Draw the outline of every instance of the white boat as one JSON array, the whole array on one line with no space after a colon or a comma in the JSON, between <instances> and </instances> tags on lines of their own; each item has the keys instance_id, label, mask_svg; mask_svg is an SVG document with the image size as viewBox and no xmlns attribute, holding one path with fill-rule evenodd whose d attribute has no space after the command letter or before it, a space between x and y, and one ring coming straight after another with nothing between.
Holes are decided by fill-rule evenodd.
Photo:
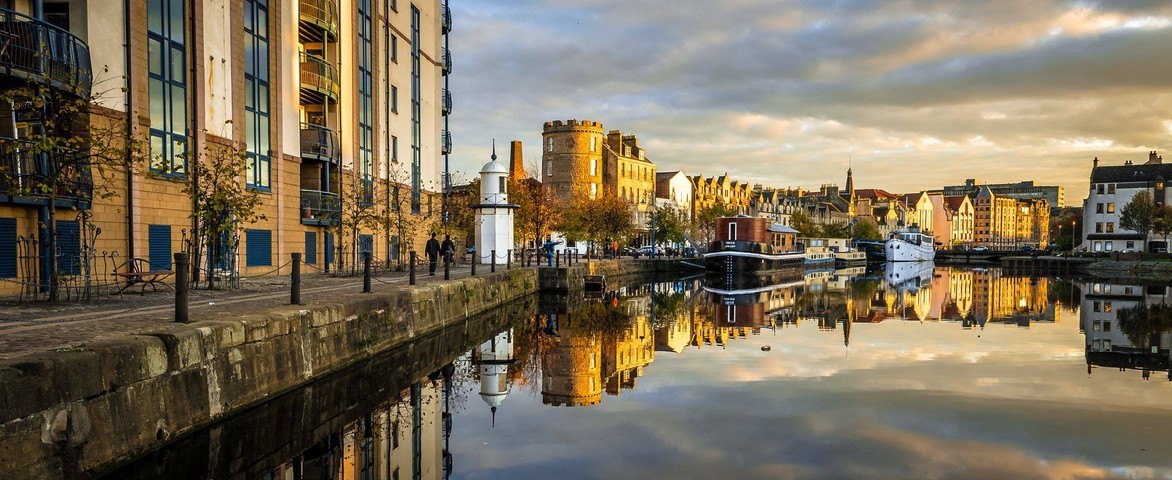
<instances>
[{"instance_id":1,"label":"white boat","mask_svg":"<svg viewBox=\"0 0 1172 480\"><path fill-rule=\"evenodd\" d=\"M932 275L934 271L934 262L928 260L927 262L903 263L890 263L886 265L884 273L884 279L889 286L895 288L900 291L917 291L921 288L931 284Z\"/></svg>"},{"instance_id":2,"label":"white boat","mask_svg":"<svg viewBox=\"0 0 1172 480\"><path fill-rule=\"evenodd\" d=\"M905 231L892 233L884 245L887 262L917 262L934 260L935 252L934 236L922 233L918 227L913 225Z\"/></svg>"},{"instance_id":3,"label":"white boat","mask_svg":"<svg viewBox=\"0 0 1172 480\"><path fill-rule=\"evenodd\" d=\"M836 267L842 267L865 264L867 260L866 253L859 250L851 249L844 251L836 251L834 254Z\"/></svg>"}]
</instances>

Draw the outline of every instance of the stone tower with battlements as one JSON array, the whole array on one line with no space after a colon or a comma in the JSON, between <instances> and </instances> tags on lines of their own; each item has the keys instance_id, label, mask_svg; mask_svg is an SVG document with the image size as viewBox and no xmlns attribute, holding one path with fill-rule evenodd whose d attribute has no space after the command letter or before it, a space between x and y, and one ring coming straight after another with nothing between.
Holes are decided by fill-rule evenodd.
<instances>
[{"instance_id":1,"label":"stone tower with battlements","mask_svg":"<svg viewBox=\"0 0 1172 480\"><path fill-rule=\"evenodd\" d=\"M541 181L551 186L556 193L569 204L576 195L586 198L597 197L603 193L603 154L605 139L602 123L586 120L556 120L545 123L543 127L542 150Z\"/></svg>"}]
</instances>

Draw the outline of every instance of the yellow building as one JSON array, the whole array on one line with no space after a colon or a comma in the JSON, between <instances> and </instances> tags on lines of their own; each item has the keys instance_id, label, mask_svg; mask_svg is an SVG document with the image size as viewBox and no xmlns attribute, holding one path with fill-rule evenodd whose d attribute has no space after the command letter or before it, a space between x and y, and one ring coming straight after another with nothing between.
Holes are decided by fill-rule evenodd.
<instances>
[{"instance_id":1,"label":"yellow building","mask_svg":"<svg viewBox=\"0 0 1172 480\"><path fill-rule=\"evenodd\" d=\"M194 252L203 239L194 239L193 200L185 191L197 173L217 156L243 168L241 178L227 179L259 194L258 221L240 226L236 250L208 245L194 262L202 268L252 275L278 271L294 251L302 254L305 262L322 269L344 262L352 265L360 251L369 251L377 259L393 258L427 235L424 225L438 217L441 204L433 193L443 188L443 158L452 148L445 126L452 99L445 87L452 63L445 41L452 25L450 9L438 0L408 3L359 0L135 0L127 2L55 1L52 22L31 18L27 2L16 2L19 12L0 9L0 16L50 35L70 48L48 62L72 73L69 82L45 81L49 87L98 98L94 124L111 117L143 150L142 168L127 177L124 169L70 168L70 178L82 179L57 206L58 262L69 275L81 252L119 252L119 258L143 257L152 268L169 269L174 251ZM6 172L0 180L0 237L48 238L37 230L38 218L47 218L47 199L19 186L27 177ZM0 83L9 86L50 79L37 71L40 67L0 55L0 62L7 62ZM391 227L339 228L362 215L390 219L399 205L413 226L402 239ZM14 249L0 249L0 278L45 278L38 268L16 268ZM7 119L18 113L25 129L0 140L12 146L46 118L1 106ZM48 152L39 160L10 150L0 163L46 166L65 152ZM115 269L102 259L90 259L107 276ZM99 236L81 234L89 225L102 230ZM15 34L16 42L41 40ZM31 251L25 257L45 256L45 252Z\"/></svg>"},{"instance_id":2,"label":"yellow building","mask_svg":"<svg viewBox=\"0 0 1172 480\"><path fill-rule=\"evenodd\" d=\"M748 183L732 180L727 173L721 176L704 178L700 175L691 177L694 187L693 191L694 197L693 212L698 213L705 209L711 208L718 204L722 204L733 209L738 214L749 214L754 192Z\"/></svg>"},{"instance_id":3,"label":"yellow building","mask_svg":"<svg viewBox=\"0 0 1172 480\"><path fill-rule=\"evenodd\" d=\"M603 127L600 122L571 120L566 121L556 120L544 123L542 142L542 181L550 186L568 206L575 197L596 198L603 193L603 156L606 140L603 134Z\"/></svg>"},{"instance_id":4,"label":"yellow building","mask_svg":"<svg viewBox=\"0 0 1172 480\"><path fill-rule=\"evenodd\" d=\"M634 216L634 223L639 229L649 226L649 211L654 208L656 188L656 165L647 158L645 150L639 147L636 135L624 135L618 130L611 130L607 135L603 156L603 182L605 190L612 192L630 203Z\"/></svg>"}]
</instances>

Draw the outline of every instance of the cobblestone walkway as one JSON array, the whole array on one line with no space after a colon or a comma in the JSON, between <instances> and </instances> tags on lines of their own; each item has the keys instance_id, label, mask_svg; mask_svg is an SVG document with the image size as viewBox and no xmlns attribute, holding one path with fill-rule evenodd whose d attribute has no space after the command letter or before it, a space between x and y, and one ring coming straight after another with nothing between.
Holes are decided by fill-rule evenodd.
<instances>
[{"instance_id":1,"label":"cobblestone walkway","mask_svg":"<svg viewBox=\"0 0 1172 480\"><path fill-rule=\"evenodd\" d=\"M31 353L76 348L126 335L143 334L172 325L174 318L174 293L169 291L139 293L132 288L118 296L87 303L18 302L16 298L0 298L0 359L10 359ZM192 321L230 318L234 316L289 305L290 278L286 275L243 279L239 290L189 290L189 312ZM327 302L341 294L356 294L362 291L362 276L337 277L321 274L303 274L301 300L304 305ZM375 275L371 285L374 293L385 292L408 285L408 275L404 271ZM442 267L436 276L429 276L425 270L417 275L417 284L443 282ZM468 276L470 271L466 264L451 269L452 279ZM477 274L488 274L488 268L479 266Z\"/></svg>"}]
</instances>

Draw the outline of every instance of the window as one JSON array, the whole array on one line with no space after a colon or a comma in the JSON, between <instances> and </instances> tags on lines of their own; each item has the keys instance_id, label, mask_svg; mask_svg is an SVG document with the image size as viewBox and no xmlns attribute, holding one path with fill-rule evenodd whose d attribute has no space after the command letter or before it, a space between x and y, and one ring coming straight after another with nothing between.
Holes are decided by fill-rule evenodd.
<instances>
[{"instance_id":1,"label":"window","mask_svg":"<svg viewBox=\"0 0 1172 480\"><path fill-rule=\"evenodd\" d=\"M1102 203L1097 203L1096 206L1096 214L1100 214L1104 213L1104 204Z\"/></svg>"},{"instance_id":2,"label":"window","mask_svg":"<svg viewBox=\"0 0 1172 480\"><path fill-rule=\"evenodd\" d=\"M1097 187L1097 193L1100 194L1104 194L1104 189L1105 185L1103 184L1098 184Z\"/></svg>"},{"instance_id":3,"label":"window","mask_svg":"<svg viewBox=\"0 0 1172 480\"><path fill-rule=\"evenodd\" d=\"M150 129L150 170L154 173L169 176L182 176L186 174L187 118L186 91L185 0L147 0L148 84Z\"/></svg>"},{"instance_id":4,"label":"window","mask_svg":"<svg viewBox=\"0 0 1172 480\"><path fill-rule=\"evenodd\" d=\"M1098 233L1103 233L1103 223L1101 222L1096 222L1095 227L1095 232Z\"/></svg>"},{"instance_id":5,"label":"window","mask_svg":"<svg viewBox=\"0 0 1172 480\"><path fill-rule=\"evenodd\" d=\"M1102 326L1102 330L1105 332L1110 332L1112 328L1111 325L1112 325L1110 321L1105 321ZM1110 311L1110 307L1108 306L1106 311ZM1108 304L1111 302L1107 302Z\"/></svg>"},{"instance_id":6,"label":"window","mask_svg":"<svg viewBox=\"0 0 1172 480\"><path fill-rule=\"evenodd\" d=\"M553 150L553 139L554 138L550 137L546 139L546 148L548 152L552 152Z\"/></svg>"},{"instance_id":7,"label":"window","mask_svg":"<svg viewBox=\"0 0 1172 480\"><path fill-rule=\"evenodd\" d=\"M1111 241L1107 241L1104 243L1104 247L1105 251L1109 252L1113 251L1113 242Z\"/></svg>"},{"instance_id":8,"label":"window","mask_svg":"<svg viewBox=\"0 0 1172 480\"><path fill-rule=\"evenodd\" d=\"M399 159L398 158L398 140L397 136L391 136L391 153L390 151L391 158L392 163L398 163Z\"/></svg>"},{"instance_id":9,"label":"window","mask_svg":"<svg viewBox=\"0 0 1172 480\"><path fill-rule=\"evenodd\" d=\"M361 181L360 204L364 206L373 204L373 169L374 163L373 92L372 50L373 26L371 8L371 0L357 0L358 32L357 50L358 76L358 143L357 160Z\"/></svg>"},{"instance_id":10,"label":"window","mask_svg":"<svg viewBox=\"0 0 1172 480\"><path fill-rule=\"evenodd\" d=\"M1103 303L1103 312L1106 313L1110 313L1112 310L1112 302L1108 301L1104 302Z\"/></svg>"},{"instance_id":11,"label":"window","mask_svg":"<svg viewBox=\"0 0 1172 480\"><path fill-rule=\"evenodd\" d=\"M246 186L268 191L271 187L271 158L269 154L270 140L270 104L268 22L268 0L244 0L245 54L245 126Z\"/></svg>"},{"instance_id":12,"label":"window","mask_svg":"<svg viewBox=\"0 0 1172 480\"><path fill-rule=\"evenodd\" d=\"M503 194L507 194L507 177L498 177L499 182L498 189L499 193Z\"/></svg>"},{"instance_id":13,"label":"window","mask_svg":"<svg viewBox=\"0 0 1172 480\"><path fill-rule=\"evenodd\" d=\"M412 103L412 161L411 184L411 210L413 214L421 214L421 144L422 138L421 121L421 96L422 92L421 79L421 38L420 31L421 25L420 10L412 4L411 9L411 55L412 65L411 69L412 81L411 87Z\"/></svg>"},{"instance_id":14,"label":"window","mask_svg":"<svg viewBox=\"0 0 1172 480\"><path fill-rule=\"evenodd\" d=\"M1098 301L1096 301L1092 303L1092 311L1095 312L1101 312L1101 303Z\"/></svg>"},{"instance_id":15,"label":"window","mask_svg":"<svg viewBox=\"0 0 1172 480\"><path fill-rule=\"evenodd\" d=\"M1107 222L1106 225L1106 233L1113 233L1114 231L1114 222Z\"/></svg>"},{"instance_id":16,"label":"window","mask_svg":"<svg viewBox=\"0 0 1172 480\"><path fill-rule=\"evenodd\" d=\"M592 158L590 161L590 175L592 176L596 176L597 174L597 159Z\"/></svg>"},{"instance_id":17,"label":"window","mask_svg":"<svg viewBox=\"0 0 1172 480\"><path fill-rule=\"evenodd\" d=\"M591 199L593 199L597 197L597 190L598 184L594 183L590 183L590 195Z\"/></svg>"},{"instance_id":18,"label":"window","mask_svg":"<svg viewBox=\"0 0 1172 480\"><path fill-rule=\"evenodd\" d=\"M545 167L546 175L548 176L552 176L553 174L553 162L548 160L545 163Z\"/></svg>"},{"instance_id":19,"label":"window","mask_svg":"<svg viewBox=\"0 0 1172 480\"><path fill-rule=\"evenodd\" d=\"M1116 193L1116 184L1108 184L1107 187L1107 192L1108 194L1112 194Z\"/></svg>"},{"instance_id":20,"label":"window","mask_svg":"<svg viewBox=\"0 0 1172 480\"><path fill-rule=\"evenodd\" d=\"M1115 213L1115 203L1111 202L1107 204L1107 213Z\"/></svg>"},{"instance_id":21,"label":"window","mask_svg":"<svg viewBox=\"0 0 1172 480\"><path fill-rule=\"evenodd\" d=\"M1127 241L1126 244L1126 248L1129 249L1133 249L1134 247L1134 241Z\"/></svg>"},{"instance_id":22,"label":"window","mask_svg":"<svg viewBox=\"0 0 1172 480\"><path fill-rule=\"evenodd\" d=\"M246 263L246 267L261 266L272 266L272 238L270 230L249 229L245 231Z\"/></svg>"},{"instance_id":23,"label":"window","mask_svg":"<svg viewBox=\"0 0 1172 480\"><path fill-rule=\"evenodd\" d=\"M398 36L392 36L390 43L390 53L391 61L397 64L398 62Z\"/></svg>"},{"instance_id":24,"label":"window","mask_svg":"<svg viewBox=\"0 0 1172 480\"><path fill-rule=\"evenodd\" d=\"M394 113L398 113L398 91L397 86L391 86L391 111Z\"/></svg>"},{"instance_id":25,"label":"window","mask_svg":"<svg viewBox=\"0 0 1172 480\"><path fill-rule=\"evenodd\" d=\"M590 150L591 152L595 152L597 147L597 137L591 137Z\"/></svg>"}]
</instances>

